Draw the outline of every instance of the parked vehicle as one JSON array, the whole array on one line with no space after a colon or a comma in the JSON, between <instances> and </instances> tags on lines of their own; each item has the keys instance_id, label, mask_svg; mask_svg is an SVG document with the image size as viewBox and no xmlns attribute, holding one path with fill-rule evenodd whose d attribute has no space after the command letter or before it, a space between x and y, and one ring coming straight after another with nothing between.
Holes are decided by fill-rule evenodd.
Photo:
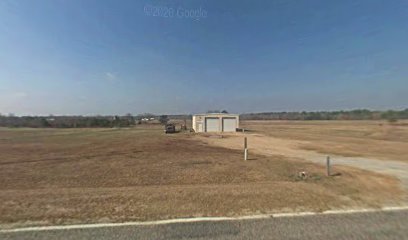
<instances>
[{"instance_id":1,"label":"parked vehicle","mask_svg":"<svg viewBox=\"0 0 408 240\"><path fill-rule=\"evenodd\" d=\"M176 128L174 124L166 124L165 127L165 132L166 134L170 133L174 133L176 132Z\"/></svg>"}]
</instances>

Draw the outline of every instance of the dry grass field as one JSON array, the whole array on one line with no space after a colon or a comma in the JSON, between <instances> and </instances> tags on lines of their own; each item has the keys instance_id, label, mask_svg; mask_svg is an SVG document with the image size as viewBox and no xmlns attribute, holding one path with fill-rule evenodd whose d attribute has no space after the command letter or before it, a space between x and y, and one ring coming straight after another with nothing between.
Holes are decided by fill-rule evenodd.
<instances>
[{"instance_id":1,"label":"dry grass field","mask_svg":"<svg viewBox=\"0 0 408 240\"><path fill-rule=\"evenodd\" d=\"M244 121L240 126L256 132L281 139L296 140L300 141L303 149L316 151L327 154L335 154L345 156L357 156L388 160L394 160L408 162L408 121L399 120L397 123L391 124L386 121Z\"/></svg>"},{"instance_id":2,"label":"dry grass field","mask_svg":"<svg viewBox=\"0 0 408 240\"><path fill-rule=\"evenodd\" d=\"M2 228L20 225L34 225L141 220L152 220L182 217L207 216L229 216L290 211L317 211L335 208L366 206L373 207L399 200L401 190L395 178L351 168L337 168L343 174L326 178L323 166L282 156L268 156L252 154L250 161L243 161L241 151L212 145L190 133L164 134L161 126L144 125L128 129L12 129L0 128L0 223ZM299 138L298 132L312 127L306 124L297 130L286 130L290 137ZM301 180L297 177L298 171L306 171L310 174L308 180ZM258 123L249 122L255 131L260 131ZM287 135L272 129L269 134ZM276 128L280 125L269 124L270 129ZM312 134L305 136L309 139L316 137Z\"/></svg>"}]
</instances>

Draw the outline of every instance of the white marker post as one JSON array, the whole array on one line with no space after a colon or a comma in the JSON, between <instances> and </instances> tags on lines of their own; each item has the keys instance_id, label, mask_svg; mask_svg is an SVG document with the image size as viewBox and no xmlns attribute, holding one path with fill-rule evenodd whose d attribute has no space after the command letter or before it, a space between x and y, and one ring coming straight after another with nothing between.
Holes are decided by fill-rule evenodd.
<instances>
[{"instance_id":1,"label":"white marker post","mask_svg":"<svg viewBox=\"0 0 408 240\"><path fill-rule=\"evenodd\" d=\"M330 156L327 156L326 163L327 176L330 176L331 175L330 170L331 170L330 167Z\"/></svg>"},{"instance_id":2,"label":"white marker post","mask_svg":"<svg viewBox=\"0 0 408 240\"><path fill-rule=\"evenodd\" d=\"M245 137L244 140L244 160L247 161L248 157L247 141L247 137Z\"/></svg>"}]
</instances>

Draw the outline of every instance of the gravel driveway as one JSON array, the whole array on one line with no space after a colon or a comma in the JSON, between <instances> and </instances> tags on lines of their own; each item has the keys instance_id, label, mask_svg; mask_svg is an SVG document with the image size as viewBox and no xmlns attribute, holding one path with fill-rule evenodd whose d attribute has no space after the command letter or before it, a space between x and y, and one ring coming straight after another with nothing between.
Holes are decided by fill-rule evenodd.
<instances>
[{"instance_id":1,"label":"gravel driveway","mask_svg":"<svg viewBox=\"0 0 408 240\"><path fill-rule=\"evenodd\" d=\"M284 139L258 134L239 134L227 135L222 138L216 138L200 137L201 140L213 145L217 145L223 147L237 149L242 149L244 135L248 140L249 152L252 152L264 155L284 155L282 156L301 159L325 165L327 155L309 150L305 150L300 147L307 142L301 141ZM344 165L393 176L399 179L404 188L408 191L408 164L400 161L386 160L381 160L369 158L357 157L347 157L334 155L330 155L332 165Z\"/></svg>"},{"instance_id":2,"label":"gravel driveway","mask_svg":"<svg viewBox=\"0 0 408 240\"><path fill-rule=\"evenodd\" d=\"M345 165L358 168L380 173L385 174L391 175L396 177L400 180L403 187L408 191L408 164L403 162L387 160L388 161L367 158L357 157L347 157L332 155L331 158L331 163L334 165ZM313 162L322 164L326 164L325 155L315 153L305 159Z\"/></svg>"}]
</instances>

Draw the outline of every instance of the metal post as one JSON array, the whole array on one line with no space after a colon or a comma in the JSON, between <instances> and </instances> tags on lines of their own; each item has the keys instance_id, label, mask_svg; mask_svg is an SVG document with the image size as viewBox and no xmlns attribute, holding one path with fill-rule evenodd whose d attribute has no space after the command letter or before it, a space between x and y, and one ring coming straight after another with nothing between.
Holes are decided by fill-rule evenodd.
<instances>
[{"instance_id":1,"label":"metal post","mask_svg":"<svg viewBox=\"0 0 408 240\"><path fill-rule=\"evenodd\" d=\"M330 167L330 156L327 156L326 163L327 176L330 176L331 175L330 170L331 170Z\"/></svg>"},{"instance_id":2,"label":"metal post","mask_svg":"<svg viewBox=\"0 0 408 240\"><path fill-rule=\"evenodd\" d=\"M248 157L247 141L247 137L245 137L244 140L244 160L247 161Z\"/></svg>"}]
</instances>

